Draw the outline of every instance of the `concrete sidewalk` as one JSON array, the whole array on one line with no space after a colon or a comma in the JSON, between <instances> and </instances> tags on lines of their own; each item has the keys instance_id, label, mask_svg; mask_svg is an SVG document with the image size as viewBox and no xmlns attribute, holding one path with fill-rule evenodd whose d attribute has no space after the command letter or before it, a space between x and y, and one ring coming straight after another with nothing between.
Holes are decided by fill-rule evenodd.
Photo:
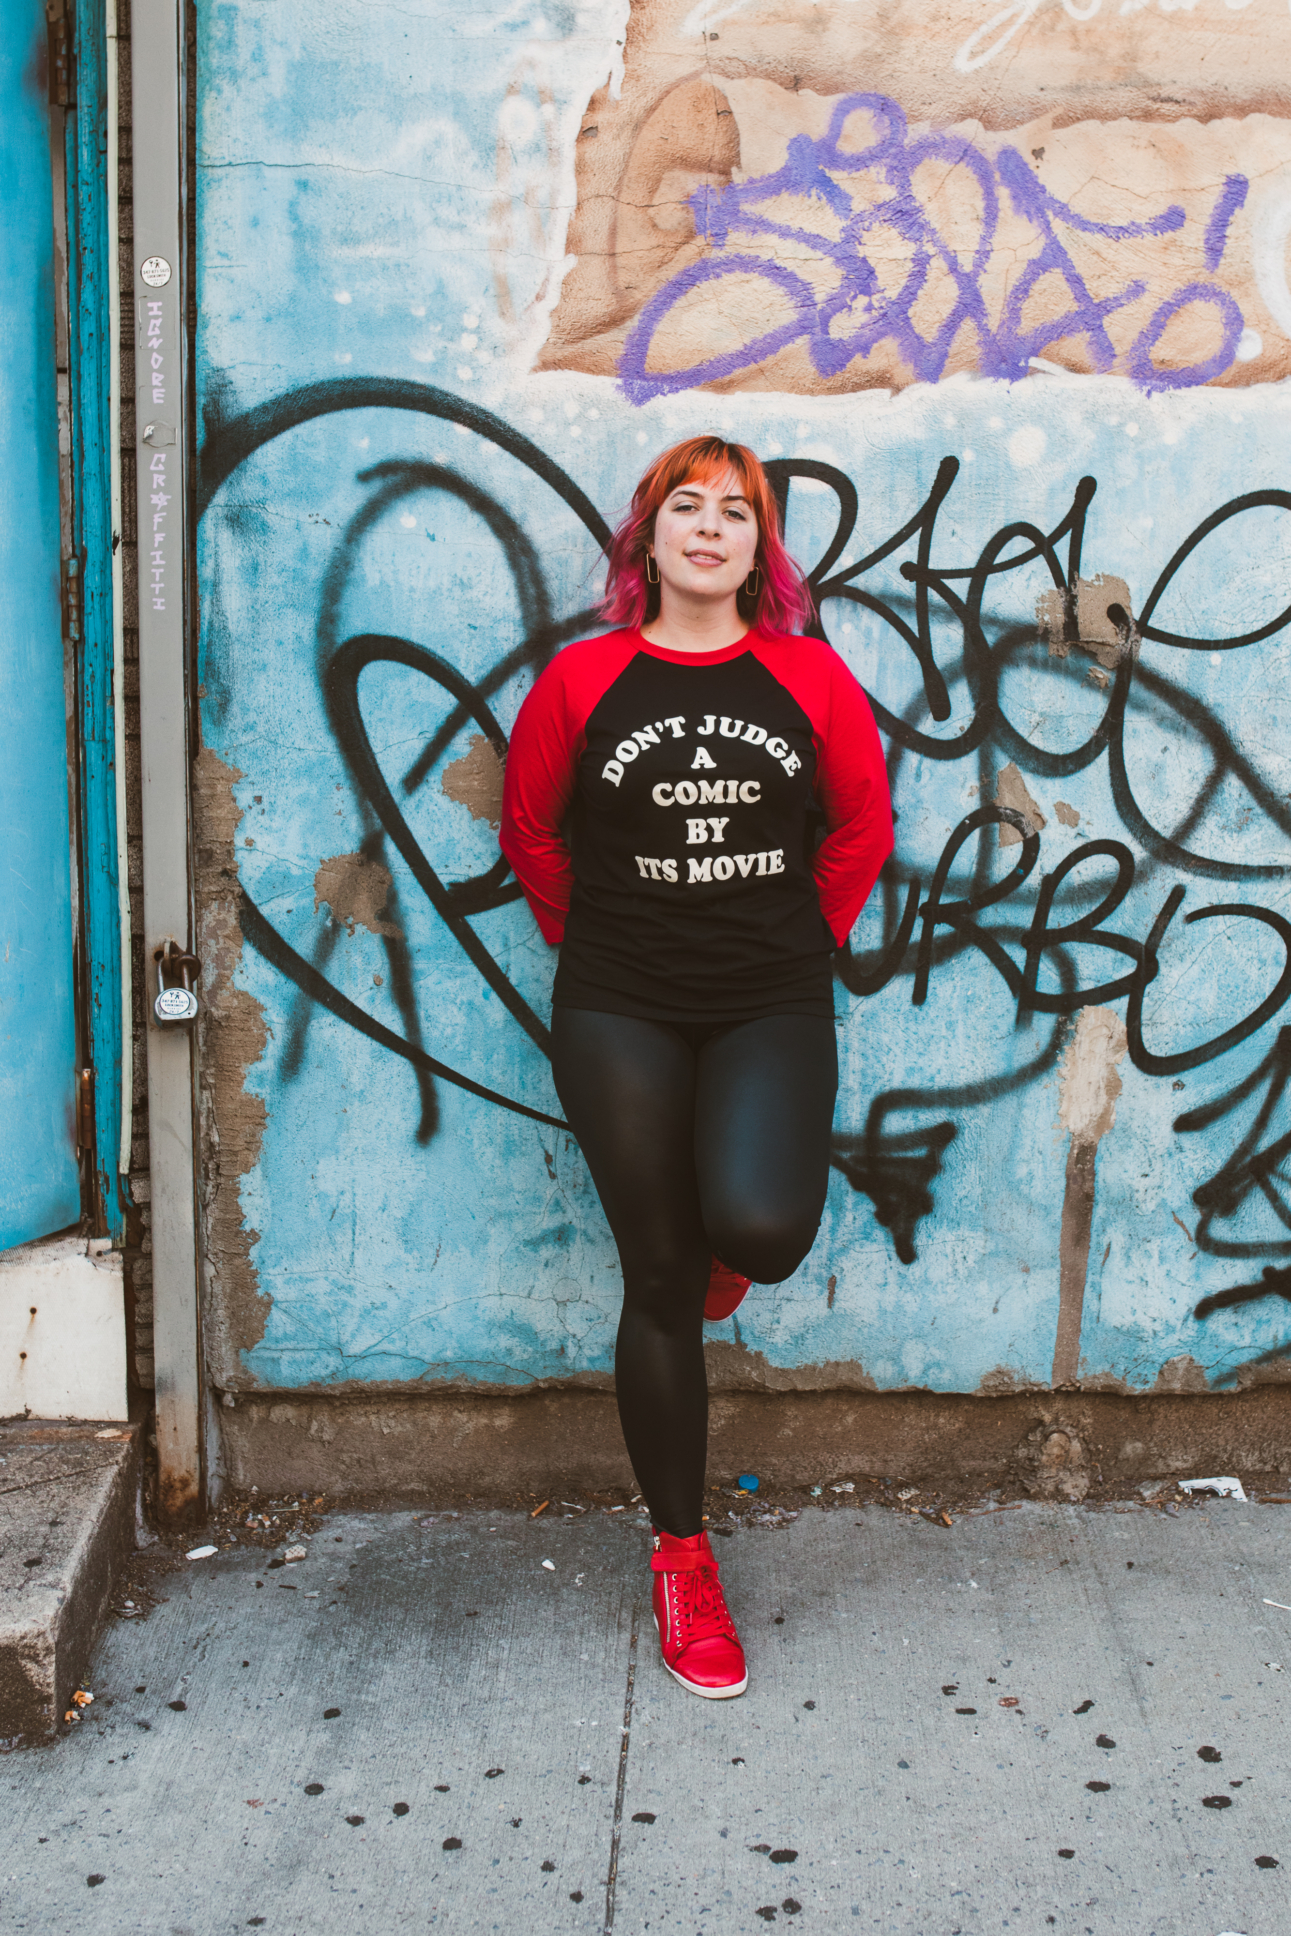
<instances>
[{"instance_id":1,"label":"concrete sidewalk","mask_svg":"<svg viewBox=\"0 0 1291 1936\"><path fill-rule=\"evenodd\" d=\"M733 1936L772 1925L940 1936L1007 1930L1066 1936L1282 1936L1291 1926L1286 1720L1291 1654L1291 1601L1291 1508L1213 1502L1172 1519L1148 1508L1024 1506L961 1519L949 1530L874 1507L806 1513L787 1529L740 1528L716 1547L750 1659L750 1693L728 1704L687 1697L661 1669L650 1622L645 1524L631 1512L532 1521L516 1513L335 1515L314 1535L305 1562L268 1569L264 1553L239 1548L171 1571L149 1618L112 1623L96 1653L85 1720L56 1743L0 1759L0 1920L6 1930L196 1936L261 1927L272 1936L421 1930Z\"/></svg>"}]
</instances>

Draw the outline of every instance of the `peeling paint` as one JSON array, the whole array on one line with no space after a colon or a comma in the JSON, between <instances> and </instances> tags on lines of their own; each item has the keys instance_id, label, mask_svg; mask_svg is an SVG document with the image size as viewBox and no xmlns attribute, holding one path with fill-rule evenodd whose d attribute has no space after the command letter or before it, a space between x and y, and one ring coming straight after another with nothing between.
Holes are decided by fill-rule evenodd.
<instances>
[{"instance_id":1,"label":"peeling paint","mask_svg":"<svg viewBox=\"0 0 1291 1936\"><path fill-rule=\"evenodd\" d=\"M1056 818L1061 825L1073 828L1077 827L1080 823L1081 816L1079 811L1066 802L1059 800L1054 803L1054 810Z\"/></svg>"},{"instance_id":2,"label":"peeling paint","mask_svg":"<svg viewBox=\"0 0 1291 1936\"><path fill-rule=\"evenodd\" d=\"M352 938L358 925L375 935L398 937L403 933L398 924L389 918L387 905L393 883L389 869L360 852L332 856L320 862L314 881L314 901L315 913L325 904L338 924L343 924Z\"/></svg>"},{"instance_id":3,"label":"peeling paint","mask_svg":"<svg viewBox=\"0 0 1291 1936\"><path fill-rule=\"evenodd\" d=\"M441 790L447 798L468 808L474 819L482 820L495 829L500 826L504 767L494 748L484 736L476 734L471 737L466 755L444 767Z\"/></svg>"},{"instance_id":4,"label":"peeling paint","mask_svg":"<svg viewBox=\"0 0 1291 1936\"><path fill-rule=\"evenodd\" d=\"M1028 824L1028 831L1039 832L1046 826L1047 821L1038 804L1032 797L1016 763L1010 762L998 773L993 801L995 805L1012 809L1023 814ZM1024 837L1022 831L1012 824L1001 822L998 829L1000 846L1020 845Z\"/></svg>"},{"instance_id":5,"label":"peeling paint","mask_svg":"<svg viewBox=\"0 0 1291 1936\"><path fill-rule=\"evenodd\" d=\"M197 951L202 963L197 1031L201 1152L199 1199L202 1228L201 1259L205 1349L211 1374L218 1379L238 1364L237 1347L261 1338L273 1300L261 1291L251 1253L260 1233L245 1223L240 1195L242 1182L259 1160L267 1119L265 1101L246 1089L246 1071L263 1056L268 1036L262 1004L234 982L243 947L238 913L236 836L243 815L233 791L243 775L204 747L192 764L192 797L196 842Z\"/></svg>"},{"instance_id":6,"label":"peeling paint","mask_svg":"<svg viewBox=\"0 0 1291 1936\"><path fill-rule=\"evenodd\" d=\"M1080 1010L1075 1033L1060 1068L1058 1125L1070 1133L1060 1243L1060 1295L1052 1377L1055 1388L1075 1383L1079 1368L1080 1342L1096 1186L1096 1154L1098 1144L1115 1123L1116 1102L1123 1089L1118 1067L1128 1048L1126 1025L1112 1009L1087 1006Z\"/></svg>"},{"instance_id":7,"label":"peeling paint","mask_svg":"<svg viewBox=\"0 0 1291 1936\"><path fill-rule=\"evenodd\" d=\"M1133 611L1132 595L1125 579L1101 572L1089 578L1078 577L1074 599L1058 588L1042 594L1036 601L1036 620L1052 657L1067 657L1073 644L1095 657L1103 668L1114 671L1123 653L1122 633L1108 611L1114 605L1128 615Z\"/></svg>"}]
</instances>

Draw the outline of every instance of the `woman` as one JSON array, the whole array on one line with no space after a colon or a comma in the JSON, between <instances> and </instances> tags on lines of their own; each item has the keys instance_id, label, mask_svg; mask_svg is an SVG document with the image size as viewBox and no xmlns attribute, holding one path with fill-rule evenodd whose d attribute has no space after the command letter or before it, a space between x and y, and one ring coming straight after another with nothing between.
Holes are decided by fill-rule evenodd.
<instances>
[{"instance_id":1,"label":"woman","mask_svg":"<svg viewBox=\"0 0 1291 1936\"><path fill-rule=\"evenodd\" d=\"M627 1450L654 1524L654 1610L665 1664L683 1686L708 1699L739 1695L748 1675L703 1522L708 1403L701 1323L731 1314L750 1284L785 1280L811 1249L825 1201L837 1073L830 953L845 940L893 844L890 802L877 730L860 685L825 642L794 635L811 608L803 577L783 547L776 504L761 463L748 448L706 435L678 444L651 463L610 546L604 615L617 629L561 650L520 709L507 760L501 843L547 941L562 946L553 992L552 1065L558 1096L590 1169L619 1250L625 1292L616 1350L616 1394Z\"/></svg>"}]
</instances>

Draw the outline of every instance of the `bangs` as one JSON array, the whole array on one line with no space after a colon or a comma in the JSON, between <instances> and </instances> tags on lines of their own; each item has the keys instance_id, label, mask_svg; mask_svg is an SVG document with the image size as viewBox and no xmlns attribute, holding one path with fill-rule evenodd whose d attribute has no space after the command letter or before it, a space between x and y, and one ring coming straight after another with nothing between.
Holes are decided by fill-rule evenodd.
<instances>
[{"instance_id":1,"label":"bangs","mask_svg":"<svg viewBox=\"0 0 1291 1936\"><path fill-rule=\"evenodd\" d=\"M758 529L756 562L761 574L757 590L736 595L741 617L776 631L795 633L814 616L813 600L802 573L784 547L779 506L763 465L751 449L710 434L693 436L660 453L647 468L635 489L630 509L617 528L607 549L608 573L601 614L612 623L639 627L653 618L659 609L659 591L646 579L645 556L659 509L674 492L688 485L714 488L734 477L739 495L755 516Z\"/></svg>"}]
</instances>

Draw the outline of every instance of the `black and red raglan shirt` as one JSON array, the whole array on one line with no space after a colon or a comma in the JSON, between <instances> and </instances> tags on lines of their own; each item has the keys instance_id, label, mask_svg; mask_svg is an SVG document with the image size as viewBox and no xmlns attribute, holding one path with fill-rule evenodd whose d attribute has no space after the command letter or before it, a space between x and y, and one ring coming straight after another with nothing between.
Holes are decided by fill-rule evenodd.
<instances>
[{"instance_id":1,"label":"black and red raglan shirt","mask_svg":"<svg viewBox=\"0 0 1291 1936\"><path fill-rule=\"evenodd\" d=\"M547 941L562 944L552 1004L673 1021L743 1020L785 1011L833 1016L830 953L845 940L893 845L890 799L879 736L864 692L839 656L823 640L753 631L724 650L700 654L664 650L631 629L567 645L543 672L519 712L507 757L500 842Z\"/></svg>"}]
</instances>

